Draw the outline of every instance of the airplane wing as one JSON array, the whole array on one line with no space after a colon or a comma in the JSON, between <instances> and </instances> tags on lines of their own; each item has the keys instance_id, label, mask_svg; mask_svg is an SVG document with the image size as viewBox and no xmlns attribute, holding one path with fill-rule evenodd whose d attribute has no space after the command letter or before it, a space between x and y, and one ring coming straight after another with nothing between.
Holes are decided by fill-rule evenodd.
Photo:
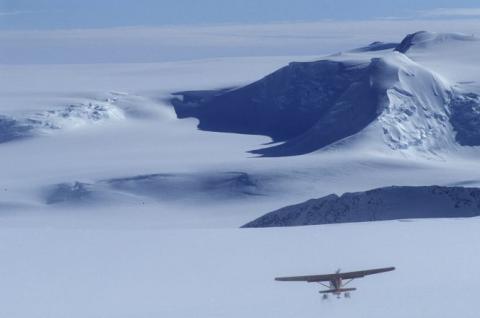
<instances>
[{"instance_id":1,"label":"airplane wing","mask_svg":"<svg viewBox=\"0 0 480 318\"><path fill-rule=\"evenodd\" d=\"M351 272L339 273L340 277L343 279L347 279L360 278L369 275L381 273L395 270L395 267L389 267L387 268L382 268L367 270Z\"/></svg>"},{"instance_id":2,"label":"airplane wing","mask_svg":"<svg viewBox=\"0 0 480 318\"><path fill-rule=\"evenodd\" d=\"M387 268L383 268L367 270L351 272L340 273L321 275L291 276L293 277L278 277L274 279L277 281L294 281L317 282L330 281L339 277L343 279L349 279L360 278L365 276L394 270L396 267L389 267Z\"/></svg>"},{"instance_id":3,"label":"airplane wing","mask_svg":"<svg viewBox=\"0 0 480 318\"><path fill-rule=\"evenodd\" d=\"M303 276L283 277L278 277L274 279L277 281L296 281L315 282L330 281L335 278L338 277L337 274L328 274L326 275L311 275Z\"/></svg>"}]
</instances>

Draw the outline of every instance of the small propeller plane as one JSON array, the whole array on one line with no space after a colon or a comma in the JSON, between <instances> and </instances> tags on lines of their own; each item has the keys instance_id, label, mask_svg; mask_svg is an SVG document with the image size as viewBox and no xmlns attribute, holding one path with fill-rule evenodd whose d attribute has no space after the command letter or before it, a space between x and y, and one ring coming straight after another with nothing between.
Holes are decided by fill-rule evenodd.
<instances>
[{"instance_id":1,"label":"small propeller plane","mask_svg":"<svg viewBox=\"0 0 480 318\"><path fill-rule=\"evenodd\" d=\"M364 276L386 272L395 270L395 267L389 267L385 268L382 268L358 271L341 273L339 269L337 272L332 274L318 275L297 276L289 277L278 277L274 279L277 281L302 281L310 283L318 283L330 289L319 291L319 293L323 294L323 299L327 299L329 294L335 294L339 299L343 292L345 298L350 298L350 292L356 290L356 288L345 288L345 286L355 279L364 277ZM324 281L325 282L329 282L328 286ZM348 280L345 283L344 280Z\"/></svg>"}]
</instances>

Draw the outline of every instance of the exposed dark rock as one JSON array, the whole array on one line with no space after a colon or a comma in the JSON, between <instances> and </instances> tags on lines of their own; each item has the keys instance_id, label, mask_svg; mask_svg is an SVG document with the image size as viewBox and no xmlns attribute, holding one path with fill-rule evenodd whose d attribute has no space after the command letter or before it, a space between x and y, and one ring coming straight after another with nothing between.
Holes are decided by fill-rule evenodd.
<instances>
[{"instance_id":1,"label":"exposed dark rock","mask_svg":"<svg viewBox=\"0 0 480 318\"><path fill-rule=\"evenodd\" d=\"M268 227L291 226L354 222L423 218L475 217L480 215L480 188L425 186L393 186L362 192L346 193L341 196L333 194L317 199L312 199L299 204L285 207L267 214L243 226L244 227Z\"/></svg>"}]
</instances>

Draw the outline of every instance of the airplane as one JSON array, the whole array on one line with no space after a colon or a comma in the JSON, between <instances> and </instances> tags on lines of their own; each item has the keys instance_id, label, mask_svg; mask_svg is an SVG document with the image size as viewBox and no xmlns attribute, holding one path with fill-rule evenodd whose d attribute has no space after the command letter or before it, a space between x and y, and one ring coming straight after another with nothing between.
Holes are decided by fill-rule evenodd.
<instances>
[{"instance_id":1,"label":"airplane","mask_svg":"<svg viewBox=\"0 0 480 318\"><path fill-rule=\"evenodd\" d=\"M343 292L346 298L350 298L350 292L356 290L356 288L345 288L345 286L355 279L364 277L364 276L386 272L395 270L395 267L386 267L388 268L383 268L341 273L339 269L334 274L316 275L299 276L287 277L278 277L274 279L277 281L302 281L310 283L318 283L330 289L319 291L320 294L323 294L323 299L327 299L329 294L333 294L340 298ZM329 282L329 285L326 284L322 282ZM344 280L349 280L345 282Z\"/></svg>"}]
</instances>

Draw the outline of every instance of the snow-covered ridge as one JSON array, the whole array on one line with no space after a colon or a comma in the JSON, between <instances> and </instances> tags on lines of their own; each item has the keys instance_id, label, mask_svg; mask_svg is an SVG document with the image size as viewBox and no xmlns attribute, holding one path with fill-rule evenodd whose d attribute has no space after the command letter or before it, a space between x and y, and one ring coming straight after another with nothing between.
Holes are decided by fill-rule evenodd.
<instances>
[{"instance_id":1,"label":"snow-covered ridge","mask_svg":"<svg viewBox=\"0 0 480 318\"><path fill-rule=\"evenodd\" d=\"M350 52L372 52L386 50L390 50L395 48L400 44L398 43L387 43L379 41L375 41L366 46L355 49Z\"/></svg>"},{"instance_id":2,"label":"snow-covered ridge","mask_svg":"<svg viewBox=\"0 0 480 318\"><path fill-rule=\"evenodd\" d=\"M347 193L340 196L333 194L317 199L312 199L299 204L285 207L267 214L243 226L245 227L265 227L288 226L371 221L420 218L474 217L480 215L480 188L425 186L412 187L405 186L397 187L393 186L363 192Z\"/></svg>"},{"instance_id":3,"label":"snow-covered ridge","mask_svg":"<svg viewBox=\"0 0 480 318\"><path fill-rule=\"evenodd\" d=\"M394 49L402 53L407 53L411 48L418 49L426 49L433 48L439 45L455 45L459 42L480 41L480 38L473 35L468 35L460 33L439 33L423 31L418 32L407 35L399 45Z\"/></svg>"}]
</instances>

